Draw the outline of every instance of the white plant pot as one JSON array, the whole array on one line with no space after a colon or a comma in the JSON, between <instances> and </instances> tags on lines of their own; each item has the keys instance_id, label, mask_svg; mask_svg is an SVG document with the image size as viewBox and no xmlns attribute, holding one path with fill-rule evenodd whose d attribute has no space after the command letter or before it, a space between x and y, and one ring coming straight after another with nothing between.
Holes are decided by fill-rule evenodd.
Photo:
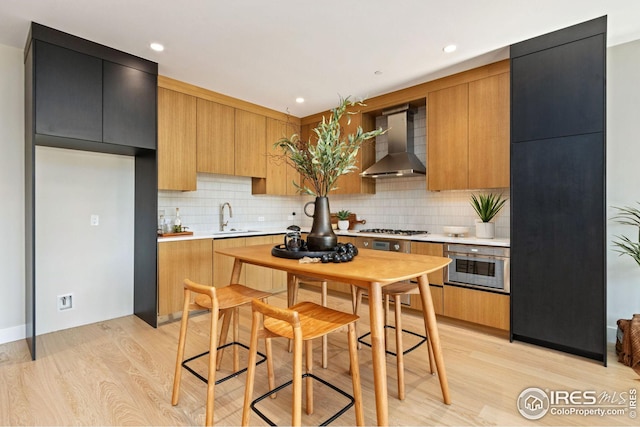
<instances>
[{"instance_id":1,"label":"white plant pot","mask_svg":"<svg viewBox=\"0 0 640 427\"><path fill-rule=\"evenodd\" d=\"M348 230L349 228L349 220L339 220L338 223L338 228L341 230Z\"/></svg>"},{"instance_id":2,"label":"white plant pot","mask_svg":"<svg viewBox=\"0 0 640 427\"><path fill-rule=\"evenodd\" d=\"M486 239L493 239L495 236L495 224L490 222L486 223L482 222L478 222L476 225L476 237Z\"/></svg>"}]
</instances>

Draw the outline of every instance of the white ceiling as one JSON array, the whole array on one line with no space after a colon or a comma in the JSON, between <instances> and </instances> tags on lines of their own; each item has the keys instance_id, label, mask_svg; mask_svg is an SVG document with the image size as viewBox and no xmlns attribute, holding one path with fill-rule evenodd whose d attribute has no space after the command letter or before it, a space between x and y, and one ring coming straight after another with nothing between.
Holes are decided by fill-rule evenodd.
<instances>
[{"instance_id":1,"label":"white ceiling","mask_svg":"<svg viewBox=\"0 0 640 427\"><path fill-rule=\"evenodd\" d=\"M608 46L640 39L640 0L268 0L0 0L0 44L24 49L30 20L158 62L160 74L300 117L326 110L338 104L338 95L368 98L509 57L507 45L604 15L608 15ZM153 41L164 43L165 52L152 52L148 46ZM452 43L459 46L456 52L446 55L441 48ZM295 97L305 97L305 104L296 104Z\"/></svg>"}]
</instances>

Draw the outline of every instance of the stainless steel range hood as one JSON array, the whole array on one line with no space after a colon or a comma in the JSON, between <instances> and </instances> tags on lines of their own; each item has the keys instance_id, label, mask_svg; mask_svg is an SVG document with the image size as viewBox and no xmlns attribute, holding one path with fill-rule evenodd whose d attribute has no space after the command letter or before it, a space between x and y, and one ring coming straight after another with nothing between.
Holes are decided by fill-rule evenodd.
<instances>
[{"instance_id":1,"label":"stainless steel range hood","mask_svg":"<svg viewBox=\"0 0 640 427\"><path fill-rule=\"evenodd\" d=\"M414 153L413 142L413 114L408 105L407 104L385 111L382 114L387 116L387 121L388 154L359 175L364 177L375 178L383 178L417 176L426 174L425 166L421 162Z\"/></svg>"}]
</instances>

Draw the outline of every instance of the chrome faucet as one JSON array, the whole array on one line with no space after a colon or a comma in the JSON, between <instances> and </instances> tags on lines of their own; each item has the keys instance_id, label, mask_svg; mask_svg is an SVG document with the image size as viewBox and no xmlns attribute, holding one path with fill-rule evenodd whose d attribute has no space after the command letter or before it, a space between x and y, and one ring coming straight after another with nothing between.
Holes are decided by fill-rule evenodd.
<instances>
[{"instance_id":1,"label":"chrome faucet","mask_svg":"<svg viewBox=\"0 0 640 427\"><path fill-rule=\"evenodd\" d=\"M229 218L233 217L232 213L232 209L230 204L229 202L225 202L221 207L220 214L220 231L224 231L224 227L228 225L228 219L225 223L224 218L224 210L225 206L228 206L229 214Z\"/></svg>"}]
</instances>

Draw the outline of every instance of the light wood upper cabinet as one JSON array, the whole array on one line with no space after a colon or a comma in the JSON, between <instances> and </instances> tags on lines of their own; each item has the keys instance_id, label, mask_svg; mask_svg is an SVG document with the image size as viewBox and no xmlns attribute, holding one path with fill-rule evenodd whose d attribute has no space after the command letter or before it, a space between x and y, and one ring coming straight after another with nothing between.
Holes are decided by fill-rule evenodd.
<instances>
[{"instance_id":1,"label":"light wood upper cabinet","mask_svg":"<svg viewBox=\"0 0 640 427\"><path fill-rule=\"evenodd\" d=\"M468 83L469 85L469 188L505 188L510 186L510 77L508 72Z\"/></svg>"},{"instance_id":2,"label":"light wood upper cabinet","mask_svg":"<svg viewBox=\"0 0 640 427\"><path fill-rule=\"evenodd\" d=\"M266 118L266 178L252 178L252 194L285 195L297 195L297 188L291 183L294 181L299 183L300 179L296 170L287 163L280 148L273 146L276 142L285 136L289 138L294 134L300 133L297 126L272 118Z\"/></svg>"},{"instance_id":3,"label":"light wood upper cabinet","mask_svg":"<svg viewBox=\"0 0 640 427\"><path fill-rule=\"evenodd\" d=\"M213 243L212 239L189 240L166 242L159 242L158 247L158 315L163 316L173 314L181 311L183 306L183 283L185 278L203 284L211 286L213 282L212 279Z\"/></svg>"},{"instance_id":4,"label":"light wood upper cabinet","mask_svg":"<svg viewBox=\"0 0 640 427\"><path fill-rule=\"evenodd\" d=\"M432 92L428 94L427 155L428 165L427 170L428 190L441 190L464 189L468 188L468 83L459 85Z\"/></svg>"},{"instance_id":5,"label":"light wood upper cabinet","mask_svg":"<svg viewBox=\"0 0 640 427\"><path fill-rule=\"evenodd\" d=\"M197 171L202 172L233 175L235 171L235 108L204 99L198 98L197 103Z\"/></svg>"},{"instance_id":6,"label":"light wood upper cabinet","mask_svg":"<svg viewBox=\"0 0 640 427\"><path fill-rule=\"evenodd\" d=\"M509 186L509 73L503 73L434 91L428 93L428 122L427 126L428 168L428 190L444 190L490 188L504 188Z\"/></svg>"},{"instance_id":7,"label":"light wood upper cabinet","mask_svg":"<svg viewBox=\"0 0 640 427\"><path fill-rule=\"evenodd\" d=\"M158 96L158 188L162 190L176 190L189 191L196 190L196 97L159 87Z\"/></svg>"},{"instance_id":8,"label":"light wood upper cabinet","mask_svg":"<svg viewBox=\"0 0 640 427\"><path fill-rule=\"evenodd\" d=\"M262 115L242 110L236 109L235 116L235 175L253 177L266 178L266 117Z\"/></svg>"}]
</instances>

